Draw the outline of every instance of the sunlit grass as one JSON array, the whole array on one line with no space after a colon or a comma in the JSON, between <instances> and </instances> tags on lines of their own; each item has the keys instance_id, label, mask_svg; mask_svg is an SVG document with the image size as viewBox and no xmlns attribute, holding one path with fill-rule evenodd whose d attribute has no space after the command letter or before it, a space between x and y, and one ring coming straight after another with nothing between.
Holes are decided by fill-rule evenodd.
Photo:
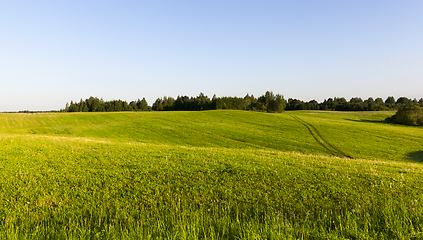
<instances>
[{"instance_id":1,"label":"sunlit grass","mask_svg":"<svg viewBox=\"0 0 423 240\"><path fill-rule=\"evenodd\" d=\"M380 116L343 113L311 112L293 112L282 114L268 114L233 111L212 111L206 112L82 114L0 114L1 129L0 140L0 239L238 239L396 239L423 238L423 177L423 166L417 160L405 157L409 151L418 151L421 144L422 129L396 126L377 122ZM329 156L303 125L294 120L291 115L297 116L316 128L324 140L352 155L357 159ZM395 142L405 142L401 151L396 150L394 157L383 158L385 150L370 149L378 144L363 141L381 138L379 147L396 149ZM363 147L360 151L348 148L349 144Z\"/></svg>"}]
</instances>

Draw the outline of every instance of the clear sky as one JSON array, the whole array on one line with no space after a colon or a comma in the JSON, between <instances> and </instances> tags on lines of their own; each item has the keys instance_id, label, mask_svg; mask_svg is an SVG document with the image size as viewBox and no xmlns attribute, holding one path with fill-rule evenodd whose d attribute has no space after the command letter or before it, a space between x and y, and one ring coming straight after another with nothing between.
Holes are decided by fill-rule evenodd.
<instances>
[{"instance_id":1,"label":"clear sky","mask_svg":"<svg viewBox=\"0 0 423 240\"><path fill-rule=\"evenodd\" d=\"M68 102L95 96L107 100L120 99L130 101L145 97L150 105L159 97L184 95L196 96L201 92L209 96L244 96L248 93L258 97L268 90L285 95L286 99L295 98L307 101L314 99L320 102L331 97L360 97L364 99L390 96L416 98L423 98L423 1L358 0L352 1L329 0L315 1L224 0L168 1L161 0L147 1L100 1L92 0L54 1L41 0L37 1L0 1L0 111L61 109Z\"/></svg>"}]
</instances>

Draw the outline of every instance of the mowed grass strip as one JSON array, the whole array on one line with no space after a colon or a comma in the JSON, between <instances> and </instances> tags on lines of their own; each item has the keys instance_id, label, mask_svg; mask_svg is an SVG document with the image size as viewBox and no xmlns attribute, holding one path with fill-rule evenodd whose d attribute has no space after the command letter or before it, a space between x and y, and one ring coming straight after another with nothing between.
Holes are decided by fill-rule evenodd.
<instances>
[{"instance_id":1,"label":"mowed grass strip","mask_svg":"<svg viewBox=\"0 0 423 240\"><path fill-rule=\"evenodd\" d=\"M300 238L363 238L382 239L422 237L423 223L422 165L417 163L361 160L308 155L267 150L185 147L136 143L104 142L91 139L25 135L1 136L0 166L0 236L4 239L83 239L200 238L232 239L237 238L275 239Z\"/></svg>"}]
</instances>

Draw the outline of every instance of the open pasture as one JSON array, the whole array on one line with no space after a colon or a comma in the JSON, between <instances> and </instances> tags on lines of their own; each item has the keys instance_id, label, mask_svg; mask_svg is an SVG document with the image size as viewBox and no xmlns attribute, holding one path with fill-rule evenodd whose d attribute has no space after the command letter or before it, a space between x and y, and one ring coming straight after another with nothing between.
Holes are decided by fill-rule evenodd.
<instances>
[{"instance_id":1,"label":"open pasture","mask_svg":"<svg viewBox=\"0 0 423 240\"><path fill-rule=\"evenodd\" d=\"M361 112L351 113L305 111L274 114L240 111L206 111L202 112L158 112L43 114L0 114L0 239L9 239L239 239L418 239L423 237L423 171L422 158L423 128L392 125L382 121L394 112Z\"/></svg>"}]
</instances>

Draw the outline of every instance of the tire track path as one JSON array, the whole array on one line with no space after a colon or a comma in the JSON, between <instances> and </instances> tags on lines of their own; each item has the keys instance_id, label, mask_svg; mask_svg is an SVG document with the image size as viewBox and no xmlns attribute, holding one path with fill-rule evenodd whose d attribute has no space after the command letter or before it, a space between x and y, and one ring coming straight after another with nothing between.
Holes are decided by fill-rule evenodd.
<instances>
[{"instance_id":1,"label":"tire track path","mask_svg":"<svg viewBox=\"0 0 423 240\"><path fill-rule=\"evenodd\" d=\"M296 116L292 116L293 118L299 122L308 129L309 132L316 141L317 142L329 153L335 156L344 157L352 159L354 159L346 154L341 150L337 148L324 139L316 128L312 125Z\"/></svg>"}]
</instances>

